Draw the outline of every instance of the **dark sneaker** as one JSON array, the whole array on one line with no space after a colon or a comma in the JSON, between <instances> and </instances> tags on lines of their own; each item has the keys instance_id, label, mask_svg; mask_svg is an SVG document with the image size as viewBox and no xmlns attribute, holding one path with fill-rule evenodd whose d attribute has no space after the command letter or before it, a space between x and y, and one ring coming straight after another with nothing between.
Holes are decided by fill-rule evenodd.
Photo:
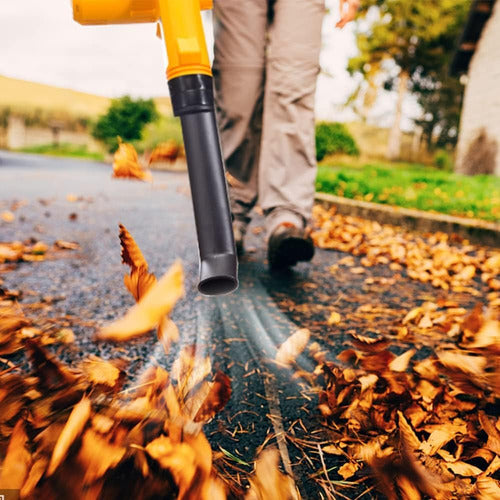
<instances>
[{"instance_id":1,"label":"dark sneaker","mask_svg":"<svg viewBox=\"0 0 500 500\"><path fill-rule=\"evenodd\" d=\"M300 261L310 261L314 255L314 244L306 229L300 228L290 223L281 223L272 233L268 242L268 256L269 264L272 269L282 269L296 265Z\"/></svg>"}]
</instances>

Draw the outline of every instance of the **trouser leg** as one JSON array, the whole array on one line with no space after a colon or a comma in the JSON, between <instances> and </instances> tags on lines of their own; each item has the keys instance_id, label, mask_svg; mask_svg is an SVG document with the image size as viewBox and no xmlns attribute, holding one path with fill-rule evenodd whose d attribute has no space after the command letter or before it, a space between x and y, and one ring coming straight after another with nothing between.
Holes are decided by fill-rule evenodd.
<instances>
[{"instance_id":1,"label":"trouser leg","mask_svg":"<svg viewBox=\"0 0 500 500\"><path fill-rule=\"evenodd\" d=\"M314 104L317 77L319 72L319 56L321 45L321 28L325 9L323 0L275 0L274 5L274 17L269 29L269 43L266 64L266 81L264 101L263 127L259 168L259 202L267 216L268 232L282 220L287 212L286 222L296 222L302 225L310 219L314 197L314 186L316 174Z\"/></svg>"},{"instance_id":2,"label":"trouser leg","mask_svg":"<svg viewBox=\"0 0 500 500\"><path fill-rule=\"evenodd\" d=\"M215 48L214 55L214 75L216 94L216 102L223 153L229 177L231 206L235 220L245 224L249 222L249 213L257 199L258 159L259 159L262 124L262 107L264 91L264 82L266 35L268 19L268 0L216 0L214 7Z\"/></svg>"}]
</instances>

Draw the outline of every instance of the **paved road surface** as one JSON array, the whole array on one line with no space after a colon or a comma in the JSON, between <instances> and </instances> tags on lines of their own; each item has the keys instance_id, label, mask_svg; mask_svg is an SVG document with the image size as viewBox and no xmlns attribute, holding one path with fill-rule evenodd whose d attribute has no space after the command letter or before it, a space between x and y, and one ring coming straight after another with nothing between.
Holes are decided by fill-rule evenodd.
<instances>
[{"instance_id":1,"label":"paved road surface","mask_svg":"<svg viewBox=\"0 0 500 500\"><path fill-rule=\"evenodd\" d=\"M123 285L123 275L128 269L121 264L117 223L123 223L138 242L153 272L159 277L175 259L181 258L185 267L187 295L176 307L173 317L182 332L181 346L194 343L212 357L213 364L230 375L233 383L233 396L228 406L206 429L215 450L220 446L250 463L255 452L269 433L280 433L283 427L290 435L312 441L320 438L315 398L304 381L292 379L292 373L275 367L267 361L274 356L276 347L298 327L310 327L315 340L328 344L333 356L342 349L349 324L340 328L329 327L325 322L334 306L343 313L366 303L383 301L387 306L400 310L402 299L408 309L431 290L401 277L403 288L386 287L367 289L364 284L365 277L347 273L334 276L327 269L344 255L334 252L318 251L312 265L300 265L294 271L273 275L268 272L262 238L258 228L262 221L257 217L247 243L257 249L240 262L240 290L229 297L207 298L197 295L198 258L188 181L186 174L154 172L154 185L126 180L111 180L110 166L99 163L0 152L0 210L4 210L12 200L27 200L28 204L16 211L16 219L11 225L0 221L0 241L23 240L32 236L48 243L61 239L79 242L82 249L78 256L24 265L4 277L8 288L37 291L40 295L64 296L65 300L54 303L52 314L69 314L103 323L123 314L133 301ZM314 462L310 465L300 451L288 442L288 448L281 443L281 451L285 461L290 457L298 483L306 498L317 498L318 493L308 476L321 468L314 450L308 452ZM168 367L170 363L152 337L125 345L132 376L138 376L154 358ZM70 349L64 354L69 362L92 353L105 357L116 354L111 344L95 344L91 339L92 328L75 327L78 349ZM392 274L386 267L368 271L380 277ZM66 199L69 193L83 199L72 203ZM311 369L310 361L301 360L303 368ZM78 214L75 222L68 219L71 213Z\"/></svg>"}]
</instances>

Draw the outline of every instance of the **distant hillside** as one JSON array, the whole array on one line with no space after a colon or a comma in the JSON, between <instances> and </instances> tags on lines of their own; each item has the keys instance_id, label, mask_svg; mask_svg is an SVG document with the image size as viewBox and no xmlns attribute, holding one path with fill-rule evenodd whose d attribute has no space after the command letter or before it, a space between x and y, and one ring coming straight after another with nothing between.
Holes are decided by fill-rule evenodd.
<instances>
[{"instance_id":1,"label":"distant hillside","mask_svg":"<svg viewBox=\"0 0 500 500\"><path fill-rule=\"evenodd\" d=\"M0 76L0 107L9 106L12 110L23 111L31 111L38 109L48 112L63 112L80 117L94 117L105 112L109 106L111 99L106 97L98 96L63 88ZM162 114L172 115L170 100L167 96L154 99L158 109Z\"/></svg>"}]
</instances>

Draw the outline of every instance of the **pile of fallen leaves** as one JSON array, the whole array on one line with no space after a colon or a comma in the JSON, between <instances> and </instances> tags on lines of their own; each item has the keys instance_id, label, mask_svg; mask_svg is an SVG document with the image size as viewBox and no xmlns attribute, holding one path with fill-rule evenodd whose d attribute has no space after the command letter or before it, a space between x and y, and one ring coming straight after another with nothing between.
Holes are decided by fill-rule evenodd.
<instances>
[{"instance_id":1,"label":"pile of fallen leaves","mask_svg":"<svg viewBox=\"0 0 500 500\"><path fill-rule=\"evenodd\" d=\"M34 240L29 240L24 242L17 241L0 243L0 264L8 263L42 261L46 259L57 255L62 250L76 250L80 248L77 243L58 240L50 247L45 242Z\"/></svg>"},{"instance_id":2,"label":"pile of fallen leaves","mask_svg":"<svg viewBox=\"0 0 500 500\"><path fill-rule=\"evenodd\" d=\"M119 140L119 146L114 155L113 168L113 177L118 178L136 179L150 182L152 179L151 173L142 167L139 161L137 153L133 145L128 143L125 143Z\"/></svg>"},{"instance_id":3,"label":"pile of fallen leaves","mask_svg":"<svg viewBox=\"0 0 500 500\"><path fill-rule=\"evenodd\" d=\"M375 338L352 334L351 347L338 355L338 363L325 361L323 352L312 349L319 364L315 373L325 384L320 394L320 409L327 425L331 443L323 448L323 453L340 456L345 462L338 470L339 476L354 483L364 480L367 473L375 476L379 490L390 499L405 498L476 498L487 499L500 498L500 420L497 415L500 395L500 325L498 313L484 313L478 306L462 323L458 344L442 344L431 357L419 361L414 348L397 356L387 349L388 341L384 337Z\"/></svg>"},{"instance_id":4,"label":"pile of fallen leaves","mask_svg":"<svg viewBox=\"0 0 500 500\"><path fill-rule=\"evenodd\" d=\"M210 359L198 353L196 346L183 347L170 372L159 366L150 366L135 384L127 386L126 361L122 359L103 360L93 355L71 368L56 359L43 345L50 344L48 332L33 327L14 297L4 294L0 303L0 343L2 354L7 355L22 348L27 351L31 362L31 374L27 374L5 357L0 360L7 368L0 372L0 490L20 490L20 497L34 499L79 498L94 499L135 498L139 499L170 498L210 500L225 499L230 491L232 498L260 499L273 497L285 500L298 498L293 481L278 470L279 454L272 448L263 451L256 462L255 473L249 478L250 486L246 492L218 473L213 463L214 456L202 429L203 425L225 406L231 395L230 380L221 372L213 373ZM159 281L149 272L146 260L128 231L120 226L123 262L130 266L130 272L123 281L137 302L124 317L101 329L96 338L118 341L129 340L157 327L158 337L166 350L179 336L177 328L168 316L177 301L183 294L183 274L181 265L177 262ZM55 341L70 342L74 339L51 339Z\"/></svg>"},{"instance_id":5,"label":"pile of fallen leaves","mask_svg":"<svg viewBox=\"0 0 500 500\"><path fill-rule=\"evenodd\" d=\"M493 291L500 291L500 252L465 244L457 245L446 233L435 233L426 238L410 233L404 233L397 228L357 217L337 214L334 206L328 210L317 204L313 213L316 229L312 234L315 244L321 248L332 249L362 257L361 264L365 268L380 264L388 264L394 272L405 267L410 278L425 283L431 283L434 287L457 292L476 292L472 287L474 279L478 276Z\"/></svg>"}]
</instances>

